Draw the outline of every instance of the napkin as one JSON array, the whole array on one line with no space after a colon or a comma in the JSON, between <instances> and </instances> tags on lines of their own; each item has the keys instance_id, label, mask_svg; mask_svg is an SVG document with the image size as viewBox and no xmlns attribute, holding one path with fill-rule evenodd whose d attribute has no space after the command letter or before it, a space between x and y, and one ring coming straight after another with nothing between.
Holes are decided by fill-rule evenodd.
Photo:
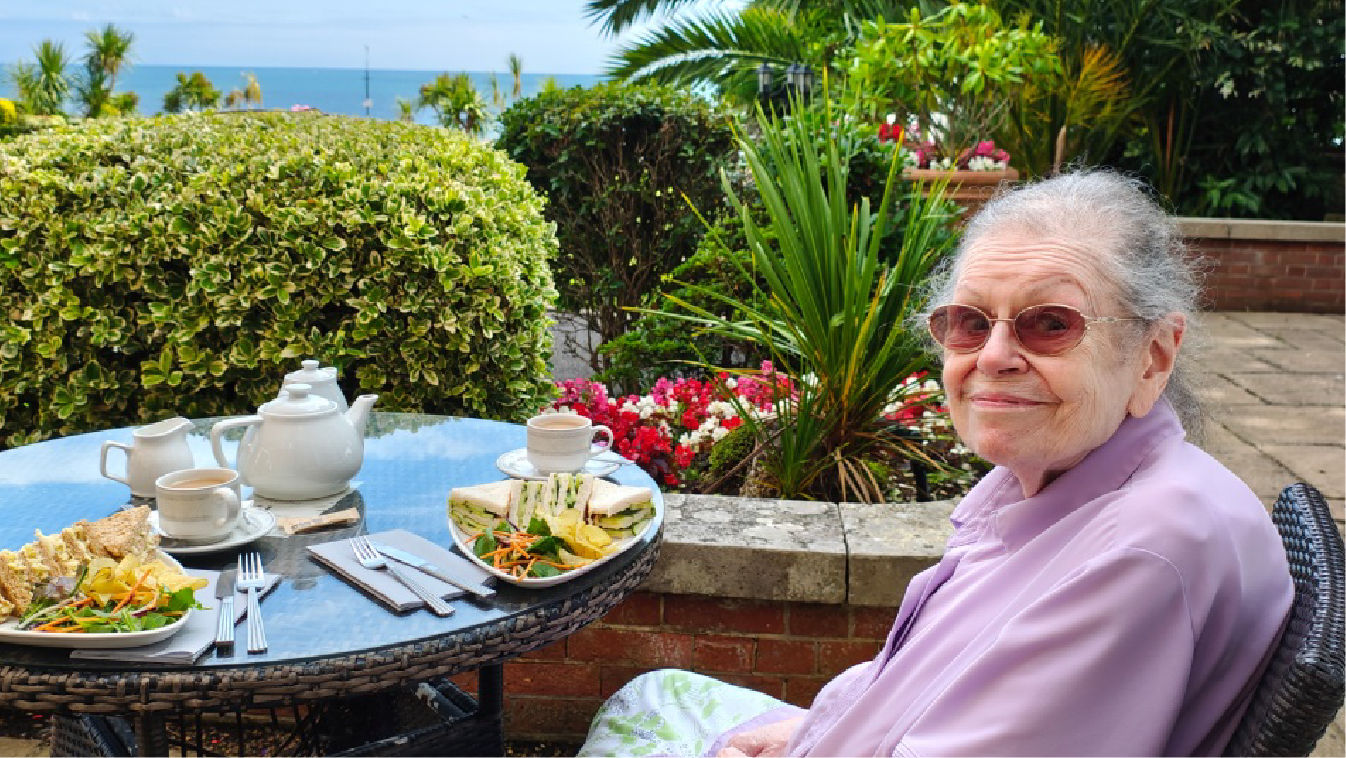
<instances>
[{"instance_id":1,"label":"napkin","mask_svg":"<svg viewBox=\"0 0 1346 758\"><path fill-rule=\"evenodd\" d=\"M366 569L358 563L348 539L307 546L315 558L348 580L374 596L394 610L402 612L424 607L425 603L385 569ZM432 563L467 584L488 584L494 577L488 572L447 549L409 531L398 529L367 535L372 542L387 544L414 554ZM454 599L465 595L464 591L414 568L398 564L439 597Z\"/></svg>"},{"instance_id":2,"label":"napkin","mask_svg":"<svg viewBox=\"0 0 1346 758\"><path fill-rule=\"evenodd\" d=\"M192 576L205 577L209 584L204 588L196 590L196 599L203 605L210 606L207 610L196 609L180 630L164 640L140 647L111 649L76 649L71 652L71 658L82 659L110 660L141 663L190 664L208 650L215 638L221 600L214 597L215 587L221 572L195 569L185 572ZM246 594L241 590L236 590L234 606L235 624L246 614ZM267 582L261 590L261 599L279 584L281 575L266 574Z\"/></svg>"}]
</instances>

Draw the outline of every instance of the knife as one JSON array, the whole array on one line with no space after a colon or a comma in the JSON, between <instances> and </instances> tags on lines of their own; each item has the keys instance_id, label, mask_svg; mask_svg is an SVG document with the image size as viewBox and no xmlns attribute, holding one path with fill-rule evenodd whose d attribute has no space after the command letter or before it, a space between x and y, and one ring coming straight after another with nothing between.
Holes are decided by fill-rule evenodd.
<instances>
[{"instance_id":1,"label":"knife","mask_svg":"<svg viewBox=\"0 0 1346 758\"><path fill-rule=\"evenodd\" d=\"M216 583L216 597L219 601L219 615L215 643L218 647L232 649L234 642L235 615L234 602L236 571L231 569L220 573Z\"/></svg>"},{"instance_id":2,"label":"knife","mask_svg":"<svg viewBox=\"0 0 1346 758\"><path fill-rule=\"evenodd\" d=\"M370 544L380 553L396 561L418 569L427 574L480 598L486 599L494 596L495 592L493 588L478 584L471 584L455 578L441 568L426 560L406 551L381 543L370 540Z\"/></svg>"}]
</instances>

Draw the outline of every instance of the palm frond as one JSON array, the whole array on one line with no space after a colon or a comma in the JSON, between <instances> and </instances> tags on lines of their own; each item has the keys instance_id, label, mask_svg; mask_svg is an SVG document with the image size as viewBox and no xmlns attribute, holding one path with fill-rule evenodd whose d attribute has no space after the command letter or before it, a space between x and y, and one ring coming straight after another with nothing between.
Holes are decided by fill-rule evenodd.
<instances>
[{"instance_id":1,"label":"palm frond","mask_svg":"<svg viewBox=\"0 0 1346 758\"><path fill-rule=\"evenodd\" d=\"M601 30L608 35L617 35L636 22L660 13L671 14L685 6L692 4L697 0L591 0L585 7L585 16L593 23L601 23Z\"/></svg>"},{"instance_id":2,"label":"palm frond","mask_svg":"<svg viewBox=\"0 0 1346 758\"><path fill-rule=\"evenodd\" d=\"M764 63L782 66L809 59L809 28L796 25L785 13L769 9L749 8L738 14L721 13L675 22L653 31L617 51L605 73L619 79L683 85L712 84L725 92L752 97L756 90L756 68Z\"/></svg>"}]
</instances>

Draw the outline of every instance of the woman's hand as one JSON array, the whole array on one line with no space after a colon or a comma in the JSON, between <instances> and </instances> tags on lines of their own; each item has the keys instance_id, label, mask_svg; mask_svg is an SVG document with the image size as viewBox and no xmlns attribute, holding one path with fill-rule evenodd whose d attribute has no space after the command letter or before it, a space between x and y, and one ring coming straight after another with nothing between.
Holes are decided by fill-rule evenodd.
<instances>
[{"instance_id":1,"label":"woman's hand","mask_svg":"<svg viewBox=\"0 0 1346 758\"><path fill-rule=\"evenodd\" d=\"M784 750L803 720L803 716L777 722L733 736L727 741L725 746L717 755L722 758L736 758L742 756L750 758L772 758L784 755Z\"/></svg>"}]
</instances>

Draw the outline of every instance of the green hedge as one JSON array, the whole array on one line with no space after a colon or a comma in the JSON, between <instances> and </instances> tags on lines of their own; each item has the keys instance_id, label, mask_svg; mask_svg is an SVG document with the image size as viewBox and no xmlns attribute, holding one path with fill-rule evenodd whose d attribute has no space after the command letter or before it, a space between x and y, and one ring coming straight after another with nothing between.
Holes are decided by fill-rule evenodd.
<instances>
[{"instance_id":1,"label":"green hedge","mask_svg":"<svg viewBox=\"0 0 1346 758\"><path fill-rule=\"evenodd\" d=\"M429 127L358 119L258 114L90 120L80 127L47 130L0 143L0 340L0 445L12 446L58 435L151 421L171 415L201 416L250 412L275 394L283 373L308 356L340 368L346 393L380 393L379 410L409 410L519 419L549 400L547 314L556 297L548 264L556 249L554 228L541 217L542 201L504 154L453 132Z\"/></svg>"},{"instance_id":2,"label":"green hedge","mask_svg":"<svg viewBox=\"0 0 1346 758\"><path fill-rule=\"evenodd\" d=\"M659 285L660 278L692 255L706 228L696 211L713 220L727 208L719 176L720 167L732 164L736 151L730 118L690 92L670 87L613 83L587 89L556 90L514 103L502 116L502 133L495 144L528 168L527 178L548 198L547 217L557 223L560 252L555 268L562 309L580 315L606 341L626 333L633 316L625 308L639 306L645 294Z\"/></svg>"}]
</instances>

